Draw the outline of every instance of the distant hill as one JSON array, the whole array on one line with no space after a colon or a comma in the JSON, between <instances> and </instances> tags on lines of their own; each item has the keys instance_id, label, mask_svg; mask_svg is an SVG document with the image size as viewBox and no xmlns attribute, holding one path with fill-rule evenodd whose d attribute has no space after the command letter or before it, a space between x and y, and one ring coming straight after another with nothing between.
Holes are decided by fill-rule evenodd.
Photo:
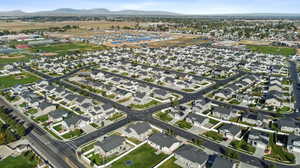
<instances>
[{"instance_id":1,"label":"distant hill","mask_svg":"<svg viewBox=\"0 0 300 168\"><path fill-rule=\"evenodd\" d=\"M81 9L63 8L49 11L27 12L24 12L20 10L12 11L7 11L1 12L0 10L0 16L86 16L105 15L178 15L180 14L170 12L162 11L152 11L132 10L111 11L107 9L103 8L91 9Z\"/></svg>"},{"instance_id":2,"label":"distant hill","mask_svg":"<svg viewBox=\"0 0 300 168\"><path fill-rule=\"evenodd\" d=\"M175 16L184 16L189 17L187 16L196 17L215 17L219 16L224 17L300 17L300 13L294 13L296 14L290 13L249 13L241 14L237 13L229 14L211 14L187 15L176 13L169 12L165 11L155 11L133 10L128 10L112 11L104 8L86 9L59 8L61 9L50 10L48 11L28 12L24 12L20 10L8 11L0 11L0 16L87 16L108 15L139 15L143 16L150 15L154 15Z\"/></svg>"}]
</instances>

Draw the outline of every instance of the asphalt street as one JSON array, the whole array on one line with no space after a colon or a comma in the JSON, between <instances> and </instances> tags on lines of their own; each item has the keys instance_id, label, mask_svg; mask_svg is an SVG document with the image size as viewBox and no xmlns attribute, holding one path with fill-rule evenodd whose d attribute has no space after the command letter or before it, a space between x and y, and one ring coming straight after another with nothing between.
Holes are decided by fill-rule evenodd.
<instances>
[{"instance_id":1,"label":"asphalt street","mask_svg":"<svg viewBox=\"0 0 300 168\"><path fill-rule=\"evenodd\" d=\"M71 167L64 158L67 158L76 166L81 168L83 165L79 163L76 157L76 148L84 144L121 127L132 121L147 121L156 126L168 130L172 130L176 134L189 140L196 139L200 139L205 143L202 145L211 150L222 153L229 148L222 145L191 133L153 118L152 115L155 112L172 106L171 103L162 104L145 110L134 110L91 92L84 90L79 87L62 80L63 79L79 71L77 70L58 78L53 78L27 67L24 68L50 81L59 81L59 83L65 87L75 89L79 91L87 93L92 98L106 103L110 103L117 109L123 111L127 114L127 118L102 128L73 140L66 142L59 141L54 139L46 132L30 121L16 110L15 113L22 116L23 120L34 125L33 133L28 134L29 140L33 142L47 157L56 167L60 168ZM217 80L215 85L206 88L196 93L185 93L176 91L176 90L159 86L142 81L114 74L113 75L147 84L147 85L163 89L180 94L184 97L178 101L179 103L183 103L200 98L205 94L229 82L248 74L244 72L240 72L237 74L224 80ZM240 156L239 160L258 167L263 167L270 164L270 162L265 160L254 157L237 151ZM296 167L298 166L289 166L282 164L271 163L283 168ZM294 72L295 68L291 63L292 78L294 78L296 73ZM49 144L43 143L45 138L48 140ZM239 106L233 106L236 108L244 108ZM299 101L298 101L299 96L296 100L298 105ZM263 112L262 110L257 112ZM294 80L299 78L295 78Z\"/></svg>"}]
</instances>

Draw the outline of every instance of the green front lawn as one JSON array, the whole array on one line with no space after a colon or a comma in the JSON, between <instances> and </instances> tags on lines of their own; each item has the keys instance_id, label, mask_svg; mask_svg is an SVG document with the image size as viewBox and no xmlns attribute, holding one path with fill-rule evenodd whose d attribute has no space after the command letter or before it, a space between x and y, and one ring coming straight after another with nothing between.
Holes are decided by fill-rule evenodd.
<instances>
[{"instance_id":1,"label":"green front lawn","mask_svg":"<svg viewBox=\"0 0 300 168\"><path fill-rule=\"evenodd\" d=\"M255 151L255 147L252 146L245 141L244 140L238 141L239 140L235 140L230 143L230 144L233 148L242 150L246 151L250 153L254 153Z\"/></svg>"},{"instance_id":2,"label":"green front lawn","mask_svg":"<svg viewBox=\"0 0 300 168\"><path fill-rule=\"evenodd\" d=\"M173 162L177 161L176 160L173 156L172 158L168 160L159 167L160 168L182 168Z\"/></svg>"},{"instance_id":3,"label":"green front lawn","mask_svg":"<svg viewBox=\"0 0 300 168\"><path fill-rule=\"evenodd\" d=\"M287 56L294 55L296 54L296 50L293 48L282 47L266 46L247 46L251 51L261 53L267 54L280 55Z\"/></svg>"},{"instance_id":4,"label":"green front lawn","mask_svg":"<svg viewBox=\"0 0 300 168\"><path fill-rule=\"evenodd\" d=\"M112 164L112 168L151 168L158 164L159 163L164 159L168 156L162 153L158 154L154 154L156 153L156 150L147 144L145 144L130 153L119 160Z\"/></svg>"},{"instance_id":5,"label":"green front lawn","mask_svg":"<svg viewBox=\"0 0 300 168\"><path fill-rule=\"evenodd\" d=\"M290 112L290 107L285 106L277 110L277 114L278 113L282 114Z\"/></svg>"},{"instance_id":6,"label":"green front lawn","mask_svg":"<svg viewBox=\"0 0 300 168\"><path fill-rule=\"evenodd\" d=\"M168 112L161 112L161 111L156 114L156 115L160 120L168 122L174 119L170 116L169 116Z\"/></svg>"},{"instance_id":7,"label":"green front lawn","mask_svg":"<svg viewBox=\"0 0 300 168\"><path fill-rule=\"evenodd\" d=\"M16 75L12 75L8 76L0 77L0 89L8 88L14 86L18 84L24 84L33 83L41 79L29 73L23 72L23 73Z\"/></svg>"},{"instance_id":8,"label":"green front lawn","mask_svg":"<svg viewBox=\"0 0 300 168\"><path fill-rule=\"evenodd\" d=\"M55 126L52 128L58 132L61 132L59 131L63 130L62 125L60 124Z\"/></svg>"},{"instance_id":9,"label":"green front lawn","mask_svg":"<svg viewBox=\"0 0 300 168\"><path fill-rule=\"evenodd\" d=\"M80 129L76 129L73 131L71 131L61 136L65 139L70 139L76 137L78 137L83 134L83 131Z\"/></svg>"},{"instance_id":10,"label":"green front lawn","mask_svg":"<svg viewBox=\"0 0 300 168\"><path fill-rule=\"evenodd\" d=\"M216 132L212 131L207 131L209 132L205 132L204 135L214 140L219 141L223 141L224 139L224 137L220 134Z\"/></svg>"},{"instance_id":11,"label":"green front lawn","mask_svg":"<svg viewBox=\"0 0 300 168\"><path fill-rule=\"evenodd\" d=\"M125 115L122 113L116 113L114 114L113 115L113 116L107 119L111 120L109 121L114 121L118 119L119 119Z\"/></svg>"},{"instance_id":12,"label":"green front lawn","mask_svg":"<svg viewBox=\"0 0 300 168\"><path fill-rule=\"evenodd\" d=\"M194 92L196 90L192 89L182 89L182 91L187 92Z\"/></svg>"},{"instance_id":13,"label":"green front lawn","mask_svg":"<svg viewBox=\"0 0 300 168\"><path fill-rule=\"evenodd\" d=\"M241 103L237 100L235 99L234 99L233 99L228 102L231 104L236 104L237 105Z\"/></svg>"},{"instance_id":14,"label":"green front lawn","mask_svg":"<svg viewBox=\"0 0 300 168\"><path fill-rule=\"evenodd\" d=\"M38 164L35 157L35 154L31 152L26 152L16 157L14 157L10 156L5 159L1 161L0 162L0 167L3 168L35 168L37 165Z\"/></svg>"},{"instance_id":15,"label":"green front lawn","mask_svg":"<svg viewBox=\"0 0 300 168\"><path fill-rule=\"evenodd\" d=\"M182 121L177 121L176 124L177 125L181 128L185 129L189 129L192 128L192 124L188 122L185 120L180 120Z\"/></svg>"},{"instance_id":16,"label":"green front lawn","mask_svg":"<svg viewBox=\"0 0 300 168\"><path fill-rule=\"evenodd\" d=\"M81 149L82 154L83 153L93 149L96 142L92 142L94 143L91 143L85 146Z\"/></svg>"},{"instance_id":17,"label":"green front lawn","mask_svg":"<svg viewBox=\"0 0 300 168\"><path fill-rule=\"evenodd\" d=\"M161 103L157 102L159 101L153 100L148 103L144 104L134 104L128 105L132 108L137 109L144 109L152 107Z\"/></svg>"}]
</instances>

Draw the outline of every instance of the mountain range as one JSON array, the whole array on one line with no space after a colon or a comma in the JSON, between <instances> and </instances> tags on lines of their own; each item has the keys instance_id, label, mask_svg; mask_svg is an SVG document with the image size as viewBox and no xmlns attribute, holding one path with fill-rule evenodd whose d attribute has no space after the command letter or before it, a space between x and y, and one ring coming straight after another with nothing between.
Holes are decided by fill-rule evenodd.
<instances>
[{"instance_id":1,"label":"mountain range","mask_svg":"<svg viewBox=\"0 0 300 168\"><path fill-rule=\"evenodd\" d=\"M45 11L29 12L25 12L20 10L6 11L0 11L0 16L86 16L105 15L181 15L177 13L168 12L164 11L151 11L133 10L129 10L111 11L107 9L103 8L91 9L80 9L64 8L60 8L60 9Z\"/></svg>"},{"instance_id":2,"label":"mountain range","mask_svg":"<svg viewBox=\"0 0 300 168\"><path fill-rule=\"evenodd\" d=\"M252 13L238 14L240 13L234 14L225 14L195 15L187 15L176 13L164 11L155 11L133 10L128 10L112 11L104 8L86 9L79 9L65 8L61 8L59 9L51 10L47 11L27 12L20 10L4 11L0 11L0 16L87 16L108 15L140 15L142 16L151 15L178 16L232 16L238 16L242 17L247 16L266 17L270 17L274 16L285 17L289 16L300 17L299 13L292 14L294 13Z\"/></svg>"}]
</instances>

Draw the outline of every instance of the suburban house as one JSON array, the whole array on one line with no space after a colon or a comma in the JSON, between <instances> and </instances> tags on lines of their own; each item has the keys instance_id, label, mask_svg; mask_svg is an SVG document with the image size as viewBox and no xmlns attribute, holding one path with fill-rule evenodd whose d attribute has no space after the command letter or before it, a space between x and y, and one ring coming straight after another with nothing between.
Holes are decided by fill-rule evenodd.
<instances>
[{"instance_id":1,"label":"suburban house","mask_svg":"<svg viewBox=\"0 0 300 168\"><path fill-rule=\"evenodd\" d=\"M175 158L177 159L175 163L184 168L204 168L207 161L209 157L207 154L200 149L191 145L182 145L180 148L175 151Z\"/></svg>"},{"instance_id":2,"label":"suburban house","mask_svg":"<svg viewBox=\"0 0 300 168\"><path fill-rule=\"evenodd\" d=\"M164 153L169 154L173 152L175 150L180 146L181 142L174 137L164 134L160 133L156 133L152 135L148 138L148 144L154 148Z\"/></svg>"},{"instance_id":3,"label":"suburban house","mask_svg":"<svg viewBox=\"0 0 300 168\"><path fill-rule=\"evenodd\" d=\"M43 102L39 104L37 108L38 108L39 112L33 115L35 116L39 116L47 114L51 112L52 111L56 110L56 105L45 102Z\"/></svg>"},{"instance_id":4,"label":"suburban house","mask_svg":"<svg viewBox=\"0 0 300 168\"><path fill-rule=\"evenodd\" d=\"M149 123L145 122L136 122L138 123L130 124L124 131L124 136L135 138L141 141L143 141L152 133L152 129Z\"/></svg>"},{"instance_id":5,"label":"suburban house","mask_svg":"<svg viewBox=\"0 0 300 168\"><path fill-rule=\"evenodd\" d=\"M298 134L300 132L300 128L299 123L298 123L292 118L284 118L277 120L276 123L277 124L279 129L284 132L295 132L293 133Z\"/></svg>"},{"instance_id":6,"label":"suburban house","mask_svg":"<svg viewBox=\"0 0 300 168\"><path fill-rule=\"evenodd\" d=\"M203 98L204 99L199 99L194 101L193 104L193 105L192 109L194 113L202 113L206 111L211 109L212 103L209 101Z\"/></svg>"},{"instance_id":7,"label":"suburban house","mask_svg":"<svg viewBox=\"0 0 300 168\"><path fill-rule=\"evenodd\" d=\"M220 107L215 107L212 111L212 115L215 117L225 120L229 120L234 117L235 117L235 114L233 109L232 108Z\"/></svg>"},{"instance_id":8,"label":"suburban house","mask_svg":"<svg viewBox=\"0 0 300 168\"><path fill-rule=\"evenodd\" d=\"M101 155L106 157L109 156L113 155L121 151L123 151L124 148L126 148L126 143L125 138L117 135L112 135L108 137L106 137L101 141L97 141L95 145L95 151Z\"/></svg>"},{"instance_id":9,"label":"suburban house","mask_svg":"<svg viewBox=\"0 0 300 168\"><path fill-rule=\"evenodd\" d=\"M233 91L231 89L227 88L226 88L224 89L223 89L217 93L216 92L215 97L217 97L222 98L226 100L231 98L233 94Z\"/></svg>"},{"instance_id":10,"label":"suburban house","mask_svg":"<svg viewBox=\"0 0 300 168\"><path fill-rule=\"evenodd\" d=\"M261 126L263 123L263 117L260 113L256 114L247 112L245 113L243 113L242 116L242 122L244 122L252 125Z\"/></svg>"},{"instance_id":11,"label":"suburban house","mask_svg":"<svg viewBox=\"0 0 300 168\"><path fill-rule=\"evenodd\" d=\"M218 133L229 139L239 139L238 136L240 136L242 131L240 127L236 125L230 124L226 124L222 125L219 129L218 127Z\"/></svg>"},{"instance_id":12,"label":"suburban house","mask_svg":"<svg viewBox=\"0 0 300 168\"><path fill-rule=\"evenodd\" d=\"M252 129L253 130L250 130L247 141L247 143L251 144L252 146L265 149L267 146L269 142L269 134L267 134L267 133Z\"/></svg>"},{"instance_id":13,"label":"suburban house","mask_svg":"<svg viewBox=\"0 0 300 168\"><path fill-rule=\"evenodd\" d=\"M289 136L288 134L287 148L289 152L300 152L300 136L295 136L297 135L290 134Z\"/></svg>"},{"instance_id":14,"label":"suburban house","mask_svg":"<svg viewBox=\"0 0 300 168\"><path fill-rule=\"evenodd\" d=\"M68 112L64 110L54 110L56 111L51 111L48 115L48 121L53 122L57 122L61 121L68 116Z\"/></svg>"},{"instance_id":15,"label":"suburban house","mask_svg":"<svg viewBox=\"0 0 300 168\"><path fill-rule=\"evenodd\" d=\"M62 124L64 128L71 131L76 129L81 128L87 125L88 123L89 125L89 119L81 116L75 115L73 116L72 116L64 120L63 120Z\"/></svg>"},{"instance_id":16,"label":"suburban house","mask_svg":"<svg viewBox=\"0 0 300 168\"><path fill-rule=\"evenodd\" d=\"M220 156L216 156L212 162L210 168L232 168L236 165L231 161L232 160L226 159Z\"/></svg>"},{"instance_id":17,"label":"suburban house","mask_svg":"<svg viewBox=\"0 0 300 168\"><path fill-rule=\"evenodd\" d=\"M209 124L209 119L207 117L203 117L203 116L192 113L191 113L186 117L186 121L197 127L204 127L208 122Z\"/></svg>"}]
</instances>

